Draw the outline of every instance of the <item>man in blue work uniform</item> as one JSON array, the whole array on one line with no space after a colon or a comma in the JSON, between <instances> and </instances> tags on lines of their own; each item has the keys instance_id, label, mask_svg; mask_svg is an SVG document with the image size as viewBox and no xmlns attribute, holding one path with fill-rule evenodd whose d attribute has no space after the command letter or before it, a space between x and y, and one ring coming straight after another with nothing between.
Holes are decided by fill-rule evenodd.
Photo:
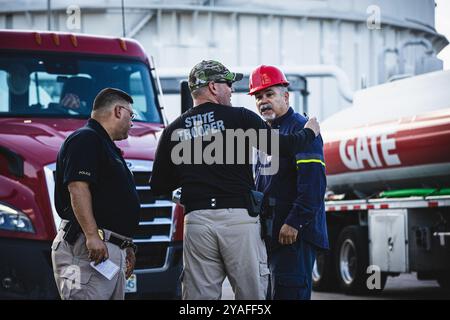
<instances>
[{"instance_id":1,"label":"man in blue work uniform","mask_svg":"<svg viewBox=\"0 0 450 320\"><path fill-rule=\"evenodd\" d=\"M323 142L320 134L313 143L290 158L280 157L279 171L274 175L264 175L260 174L262 168L267 165L267 161L258 163L256 170L256 180L257 190L265 193L266 198L270 197L275 199L272 236L266 243L271 254L269 261L271 273L272 286L271 299L292 299L307 300L311 298L312 271L317 250L328 249L328 241L324 203L324 196L326 187L325 166L323 154ZM277 67L261 65L253 71L250 79L249 94L255 96L257 109L263 118L270 124L273 129L278 129L282 135L298 131L308 120L289 107L289 94L287 88L289 84L284 74Z\"/></svg>"}]
</instances>

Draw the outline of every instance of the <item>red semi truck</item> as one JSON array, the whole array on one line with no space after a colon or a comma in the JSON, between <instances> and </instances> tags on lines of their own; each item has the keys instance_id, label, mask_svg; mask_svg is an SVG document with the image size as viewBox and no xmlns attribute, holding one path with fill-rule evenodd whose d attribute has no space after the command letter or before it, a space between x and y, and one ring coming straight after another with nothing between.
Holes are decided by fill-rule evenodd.
<instances>
[{"instance_id":1,"label":"red semi truck","mask_svg":"<svg viewBox=\"0 0 450 320\"><path fill-rule=\"evenodd\" d=\"M55 162L57 153L63 141L72 132L83 125L89 116L94 96L104 87L117 87L131 94L134 100L134 109L137 115L128 139L117 143L122 150L126 161L134 175L136 186L141 202L140 223L135 239L138 249L135 273L126 285L130 296L145 296L165 298L180 296L179 277L182 265L182 210L172 203L172 194L157 198L152 195L148 182L152 172L153 159L158 136L166 124L159 100L160 90L152 64L141 46L134 40L70 34L23 31L0 31L0 298L19 298L50 299L58 297L51 268L50 247L60 220L53 204Z\"/></svg>"}]
</instances>

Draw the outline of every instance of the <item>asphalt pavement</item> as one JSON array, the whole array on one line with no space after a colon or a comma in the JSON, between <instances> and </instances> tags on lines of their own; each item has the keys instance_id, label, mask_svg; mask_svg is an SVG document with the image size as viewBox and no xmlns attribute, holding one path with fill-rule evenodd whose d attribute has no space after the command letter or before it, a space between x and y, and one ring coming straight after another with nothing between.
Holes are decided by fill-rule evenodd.
<instances>
[{"instance_id":1,"label":"asphalt pavement","mask_svg":"<svg viewBox=\"0 0 450 320\"><path fill-rule=\"evenodd\" d=\"M381 293L374 295L362 296L350 295L334 292L312 292L312 300L408 300L412 299L417 300L450 300L450 293L441 289L436 281L421 281L417 280L415 272L411 274L403 274L397 277L389 277L387 281L385 289ZM234 296L230 283L226 280L223 286L223 294L222 299L227 300L233 300Z\"/></svg>"}]
</instances>

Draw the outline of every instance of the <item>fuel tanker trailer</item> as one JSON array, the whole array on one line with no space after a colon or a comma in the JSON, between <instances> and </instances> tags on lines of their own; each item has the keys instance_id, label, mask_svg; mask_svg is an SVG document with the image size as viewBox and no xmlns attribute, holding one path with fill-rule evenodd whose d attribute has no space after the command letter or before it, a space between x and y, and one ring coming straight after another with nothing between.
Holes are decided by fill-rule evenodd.
<instances>
[{"instance_id":1,"label":"fuel tanker trailer","mask_svg":"<svg viewBox=\"0 0 450 320\"><path fill-rule=\"evenodd\" d=\"M348 293L377 292L383 289L388 276L397 276L402 273L416 272L418 279L436 279L443 288L450 289L450 71L439 71L376 86L355 93L353 106L334 115L323 122L322 127L327 175L328 191L326 195L326 206L330 248L328 253L319 254L313 273L314 289L318 291L337 289Z\"/></svg>"}]
</instances>

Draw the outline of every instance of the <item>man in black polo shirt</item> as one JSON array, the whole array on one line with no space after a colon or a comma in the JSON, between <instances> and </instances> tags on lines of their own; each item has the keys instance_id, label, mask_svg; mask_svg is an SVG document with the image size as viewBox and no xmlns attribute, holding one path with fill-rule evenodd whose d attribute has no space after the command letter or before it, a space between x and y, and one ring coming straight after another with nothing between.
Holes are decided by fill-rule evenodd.
<instances>
[{"instance_id":1,"label":"man in black polo shirt","mask_svg":"<svg viewBox=\"0 0 450 320\"><path fill-rule=\"evenodd\" d=\"M129 95L118 89L108 88L102 90L95 99L91 116L86 125L73 133L64 141L57 158L55 196L55 203L58 214L63 220L52 246L52 260L55 279L62 299L124 299L125 281L131 274L134 268L135 258L134 252L136 248L131 239L138 225L140 205L132 175L123 159L121 151L112 141L126 139L134 117L132 106L133 100ZM116 264L118 270L109 280L90 265L91 261L96 265L103 262Z\"/></svg>"},{"instance_id":2,"label":"man in black polo shirt","mask_svg":"<svg viewBox=\"0 0 450 320\"><path fill-rule=\"evenodd\" d=\"M156 195L166 193L182 186L181 202L185 207L183 250L183 264L182 291L183 299L221 299L222 284L226 276L230 280L236 299L252 300L265 299L266 295L269 273L265 246L261 238L259 218L251 208L250 191L255 189L252 171L252 165L248 160L252 152L252 147L268 152L275 158L277 143L270 143L273 133L265 122L256 114L246 109L231 106L232 83L242 79L242 74L230 72L227 68L217 61L210 60L198 63L191 71L189 77L189 86L194 102L194 108L184 113L165 129L158 144L151 181L152 192ZM291 154L311 143L319 132L319 127L316 119L311 119L303 129L288 136L278 136L280 154ZM244 132L257 138L245 138Z\"/></svg>"}]
</instances>

